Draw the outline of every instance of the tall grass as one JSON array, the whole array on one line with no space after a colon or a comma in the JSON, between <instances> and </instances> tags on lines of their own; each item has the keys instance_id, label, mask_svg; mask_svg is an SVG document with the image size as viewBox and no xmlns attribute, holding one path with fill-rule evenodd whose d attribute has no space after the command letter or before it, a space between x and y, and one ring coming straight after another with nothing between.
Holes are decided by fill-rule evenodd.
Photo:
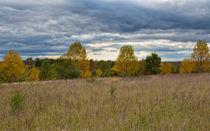
<instances>
[{"instance_id":1,"label":"tall grass","mask_svg":"<svg viewBox=\"0 0 210 131\"><path fill-rule=\"evenodd\" d=\"M84 79L70 80L66 83L65 81L51 81L37 82L32 84L28 83L18 83L1 85L0 90L0 130L106 130L175 130L210 130L210 76L207 74L197 74L193 75L175 75L153 76L147 76L135 78L97 78L93 80ZM10 104L11 98L15 90L19 90L24 97L24 106L22 107L20 112L14 114L11 110Z\"/></svg>"}]
</instances>

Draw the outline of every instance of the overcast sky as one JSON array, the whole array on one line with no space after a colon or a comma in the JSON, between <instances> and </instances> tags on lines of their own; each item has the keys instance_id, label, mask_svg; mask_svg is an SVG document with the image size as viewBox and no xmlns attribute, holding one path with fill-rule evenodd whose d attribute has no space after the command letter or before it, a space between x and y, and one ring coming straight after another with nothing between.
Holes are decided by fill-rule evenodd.
<instances>
[{"instance_id":1,"label":"overcast sky","mask_svg":"<svg viewBox=\"0 0 210 131\"><path fill-rule=\"evenodd\" d=\"M125 0L0 0L0 60L9 49L13 49L21 55L24 60L28 57L39 58L49 57L54 58L61 55L67 51L71 43L76 41L80 41L86 49L89 59L100 60L116 60L121 45L133 45L136 56L140 59L144 58L152 52L156 52L161 56L163 61L178 61L182 60L186 57L189 57L194 46L198 40L206 40L210 47L210 4L209 0Z\"/></svg>"}]
</instances>

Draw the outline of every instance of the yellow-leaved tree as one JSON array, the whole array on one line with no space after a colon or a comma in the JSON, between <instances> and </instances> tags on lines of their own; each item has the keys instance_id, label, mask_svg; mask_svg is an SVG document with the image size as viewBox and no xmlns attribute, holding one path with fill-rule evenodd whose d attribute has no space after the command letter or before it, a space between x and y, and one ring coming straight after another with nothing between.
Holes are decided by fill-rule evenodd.
<instances>
[{"instance_id":1,"label":"yellow-leaved tree","mask_svg":"<svg viewBox=\"0 0 210 131\"><path fill-rule=\"evenodd\" d=\"M119 76L134 76L138 74L139 68L139 64L136 56L135 56L133 47L129 45L123 45L125 46L121 47L120 52L116 61L115 66L111 69L116 72L117 72Z\"/></svg>"},{"instance_id":2,"label":"yellow-leaved tree","mask_svg":"<svg viewBox=\"0 0 210 131\"><path fill-rule=\"evenodd\" d=\"M28 75L28 81L39 81L39 78L40 70L34 66L33 67L29 72Z\"/></svg>"},{"instance_id":3,"label":"yellow-leaved tree","mask_svg":"<svg viewBox=\"0 0 210 131\"><path fill-rule=\"evenodd\" d=\"M206 60L203 65L203 67L202 67L204 71L210 73L210 61L208 60Z\"/></svg>"},{"instance_id":4,"label":"yellow-leaved tree","mask_svg":"<svg viewBox=\"0 0 210 131\"><path fill-rule=\"evenodd\" d=\"M206 41L199 40L195 46L193 50L193 52L191 56L191 59L194 64L195 68L196 73L197 72L201 72L205 70L204 68L207 66L204 66L205 62L208 63L210 56L209 49L207 44Z\"/></svg>"},{"instance_id":5,"label":"yellow-leaved tree","mask_svg":"<svg viewBox=\"0 0 210 131\"><path fill-rule=\"evenodd\" d=\"M164 65L161 61L160 66L161 74L163 74L164 69Z\"/></svg>"},{"instance_id":6,"label":"yellow-leaved tree","mask_svg":"<svg viewBox=\"0 0 210 131\"><path fill-rule=\"evenodd\" d=\"M164 67L163 70L163 74L171 74L171 63L167 62Z\"/></svg>"},{"instance_id":7,"label":"yellow-leaved tree","mask_svg":"<svg viewBox=\"0 0 210 131\"><path fill-rule=\"evenodd\" d=\"M191 73L193 70L193 65L190 60L185 58L182 62L181 65L180 69L180 73Z\"/></svg>"},{"instance_id":8,"label":"yellow-leaved tree","mask_svg":"<svg viewBox=\"0 0 210 131\"><path fill-rule=\"evenodd\" d=\"M20 56L19 55L19 54L12 50L9 50L9 53L4 55L3 61L0 66L1 70L0 75L1 73L1 79L5 82L15 82L23 80L23 77L25 70L24 64Z\"/></svg>"},{"instance_id":9,"label":"yellow-leaved tree","mask_svg":"<svg viewBox=\"0 0 210 131\"><path fill-rule=\"evenodd\" d=\"M72 64L78 68L80 72L82 78L83 77L90 77L91 75L90 67L90 63L88 59L87 58L86 50L85 49L80 42L74 42L69 48L68 52L66 53L66 57L72 60Z\"/></svg>"},{"instance_id":10,"label":"yellow-leaved tree","mask_svg":"<svg viewBox=\"0 0 210 131\"><path fill-rule=\"evenodd\" d=\"M96 72L98 77L101 77L102 73L102 70L101 69L97 69Z\"/></svg>"}]
</instances>

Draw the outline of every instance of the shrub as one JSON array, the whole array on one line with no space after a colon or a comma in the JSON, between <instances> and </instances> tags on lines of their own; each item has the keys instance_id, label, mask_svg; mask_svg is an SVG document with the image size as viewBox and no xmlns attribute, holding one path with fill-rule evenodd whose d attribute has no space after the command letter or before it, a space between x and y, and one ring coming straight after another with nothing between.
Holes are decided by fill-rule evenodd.
<instances>
[{"instance_id":1,"label":"shrub","mask_svg":"<svg viewBox=\"0 0 210 131\"><path fill-rule=\"evenodd\" d=\"M21 91L15 91L12 97L11 96L10 105L11 109L13 112L18 111L20 111L22 108L24 104L24 96L19 92Z\"/></svg>"},{"instance_id":2,"label":"shrub","mask_svg":"<svg viewBox=\"0 0 210 131\"><path fill-rule=\"evenodd\" d=\"M110 92L111 98L111 102L114 106L115 103L115 101L116 95L115 97L116 88L112 87L111 86Z\"/></svg>"}]
</instances>

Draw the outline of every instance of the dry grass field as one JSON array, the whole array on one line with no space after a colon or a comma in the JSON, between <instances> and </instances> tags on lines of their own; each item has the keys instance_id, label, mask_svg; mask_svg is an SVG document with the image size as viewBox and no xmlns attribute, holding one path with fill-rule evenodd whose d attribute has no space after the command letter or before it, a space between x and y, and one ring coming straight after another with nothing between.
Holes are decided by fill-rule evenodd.
<instances>
[{"instance_id":1,"label":"dry grass field","mask_svg":"<svg viewBox=\"0 0 210 131\"><path fill-rule=\"evenodd\" d=\"M24 83L2 84L0 86L0 130L77 130L102 130L106 131L121 130L154 130L161 131L170 130L174 131L179 130L206 131L210 130L210 74L190 74L188 75L174 75L146 76L131 78L102 78L80 79L64 81L65 80L46 81L34 83Z\"/></svg>"}]
</instances>

